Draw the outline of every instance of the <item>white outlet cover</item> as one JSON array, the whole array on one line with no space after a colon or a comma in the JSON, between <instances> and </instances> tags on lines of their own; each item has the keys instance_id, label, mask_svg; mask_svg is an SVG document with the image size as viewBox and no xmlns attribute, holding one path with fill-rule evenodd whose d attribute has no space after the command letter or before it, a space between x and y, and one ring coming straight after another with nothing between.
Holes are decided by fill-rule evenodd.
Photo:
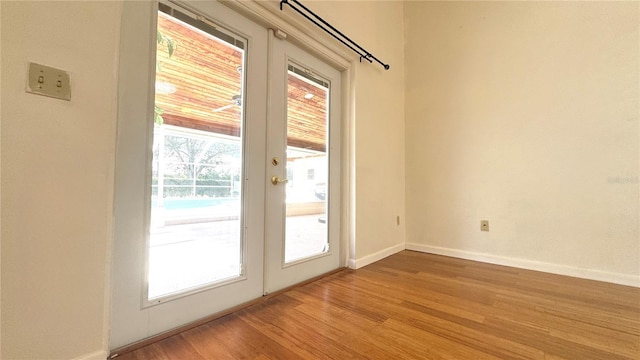
<instances>
[{"instance_id":1,"label":"white outlet cover","mask_svg":"<svg viewBox=\"0 0 640 360\"><path fill-rule=\"evenodd\" d=\"M34 63L29 63L26 92L46 96L69 101L71 100L71 92L70 79L69 75L66 71Z\"/></svg>"}]
</instances>

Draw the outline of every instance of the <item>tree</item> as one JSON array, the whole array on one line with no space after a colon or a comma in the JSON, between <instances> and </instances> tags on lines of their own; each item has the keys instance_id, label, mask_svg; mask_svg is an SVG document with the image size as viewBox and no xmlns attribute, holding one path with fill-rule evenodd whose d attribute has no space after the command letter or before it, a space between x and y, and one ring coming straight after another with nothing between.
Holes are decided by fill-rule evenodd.
<instances>
[{"instance_id":1,"label":"tree","mask_svg":"<svg viewBox=\"0 0 640 360\"><path fill-rule=\"evenodd\" d=\"M176 41L167 36L162 34L158 29L157 31L157 50L161 47L166 48L166 49L170 59L176 50L178 45ZM163 124L164 120L162 116L164 110L158 106L154 104L154 122L159 125ZM161 72L161 64L156 56L156 72Z\"/></svg>"},{"instance_id":2,"label":"tree","mask_svg":"<svg viewBox=\"0 0 640 360\"><path fill-rule=\"evenodd\" d=\"M240 170L239 166L241 153L240 148L240 142L221 141L214 137L207 139L187 137L176 134L166 134L164 138L164 159L165 173L164 182L171 191L165 190L165 194L175 196L227 196L231 194L234 177ZM159 158L159 151L155 148L154 157ZM172 188L171 185L180 186Z\"/></svg>"}]
</instances>

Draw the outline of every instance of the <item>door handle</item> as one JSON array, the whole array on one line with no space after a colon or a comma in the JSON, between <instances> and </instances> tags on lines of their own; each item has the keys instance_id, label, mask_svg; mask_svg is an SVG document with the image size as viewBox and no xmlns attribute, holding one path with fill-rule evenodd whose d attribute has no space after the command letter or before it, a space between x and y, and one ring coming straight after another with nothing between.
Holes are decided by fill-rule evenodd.
<instances>
[{"instance_id":1,"label":"door handle","mask_svg":"<svg viewBox=\"0 0 640 360\"><path fill-rule=\"evenodd\" d=\"M276 176L272 176L271 178L271 182L273 185L277 185L281 183L287 183L288 181L288 179L280 179L280 178Z\"/></svg>"}]
</instances>

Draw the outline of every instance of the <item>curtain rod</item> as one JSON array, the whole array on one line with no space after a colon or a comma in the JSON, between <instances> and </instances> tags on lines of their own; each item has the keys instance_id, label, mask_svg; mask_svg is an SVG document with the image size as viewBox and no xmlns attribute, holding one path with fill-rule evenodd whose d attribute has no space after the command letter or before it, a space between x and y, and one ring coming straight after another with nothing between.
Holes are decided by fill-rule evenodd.
<instances>
[{"instance_id":1,"label":"curtain rod","mask_svg":"<svg viewBox=\"0 0 640 360\"><path fill-rule=\"evenodd\" d=\"M360 56L360 62L364 59L370 63L373 63L372 59L384 67L385 70L389 70L390 66L391 65L385 64L369 52L334 27L297 0L290 0L299 6L314 17L318 22L289 2L289 0L280 0L280 10L283 11L283 4L286 4L308 20L310 21L336 39L356 53ZM329 28L328 30L325 26Z\"/></svg>"}]
</instances>

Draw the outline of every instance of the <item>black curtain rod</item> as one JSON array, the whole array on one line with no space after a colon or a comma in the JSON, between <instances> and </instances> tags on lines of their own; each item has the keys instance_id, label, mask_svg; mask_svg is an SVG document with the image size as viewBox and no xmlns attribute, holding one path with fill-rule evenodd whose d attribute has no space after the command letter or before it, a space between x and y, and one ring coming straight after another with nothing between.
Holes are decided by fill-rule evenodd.
<instances>
[{"instance_id":1,"label":"black curtain rod","mask_svg":"<svg viewBox=\"0 0 640 360\"><path fill-rule=\"evenodd\" d=\"M283 11L283 4L286 4L308 20L310 21L336 39L356 53L360 56L360 61L364 59L372 64L372 59L384 67L385 71L389 69L391 66L382 62L372 54L367 51L358 44L345 35L323 19L312 11L296 0L290 0L312 15L317 21L290 3L289 0L280 0L280 10ZM335 33L341 36L342 38L338 37ZM318 21L322 23L321 25ZM325 26L329 28L328 30ZM357 49L353 47L357 47Z\"/></svg>"}]
</instances>

